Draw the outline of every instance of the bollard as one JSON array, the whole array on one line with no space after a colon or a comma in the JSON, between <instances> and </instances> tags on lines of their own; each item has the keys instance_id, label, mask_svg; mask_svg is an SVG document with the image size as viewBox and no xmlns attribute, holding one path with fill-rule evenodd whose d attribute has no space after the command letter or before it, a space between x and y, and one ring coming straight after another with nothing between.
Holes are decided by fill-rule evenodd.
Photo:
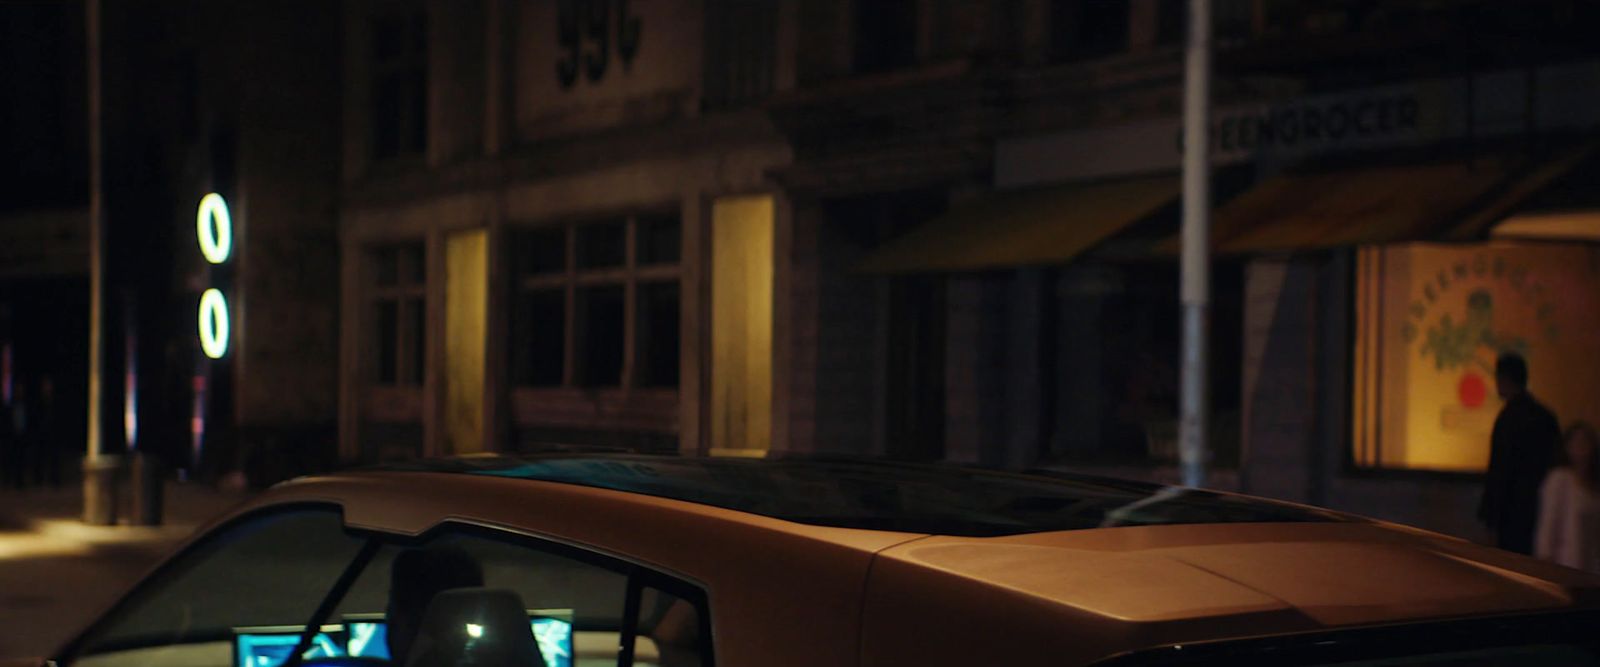
<instances>
[{"instance_id":1,"label":"bollard","mask_svg":"<svg viewBox=\"0 0 1600 667\"><path fill-rule=\"evenodd\" d=\"M101 455L94 458L85 458L83 465L83 491L84 507L83 520L86 524L104 526L115 525L117 518L118 474L121 461L117 455Z\"/></svg>"},{"instance_id":2,"label":"bollard","mask_svg":"<svg viewBox=\"0 0 1600 667\"><path fill-rule=\"evenodd\" d=\"M162 524L164 499L164 470L159 460L139 452L132 454L131 470L131 487L132 497L131 520L134 525L154 526Z\"/></svg>"}]
</instances>

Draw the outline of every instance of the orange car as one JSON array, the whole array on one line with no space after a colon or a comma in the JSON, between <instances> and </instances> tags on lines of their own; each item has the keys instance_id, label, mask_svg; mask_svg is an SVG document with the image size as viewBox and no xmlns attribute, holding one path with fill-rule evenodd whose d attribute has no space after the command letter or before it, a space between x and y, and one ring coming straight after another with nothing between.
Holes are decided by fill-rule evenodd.
<instances>
[{"instance_id":1,"label":"orange car","mask_svg":"<svg viewBox=\"0 0 1600 667\"><path fill-rule=\"evenodd\" d=\"M1014 474L950 466L819 459L734 459L569 454L455 459L294 481L270 490L194 539L55 656L59 665L276 666L400 665L925 667L940 665L1600 665L1596 577L1454 539L1333 513L1239 496L1064 475Z\"/></svg>"}]
</instances>

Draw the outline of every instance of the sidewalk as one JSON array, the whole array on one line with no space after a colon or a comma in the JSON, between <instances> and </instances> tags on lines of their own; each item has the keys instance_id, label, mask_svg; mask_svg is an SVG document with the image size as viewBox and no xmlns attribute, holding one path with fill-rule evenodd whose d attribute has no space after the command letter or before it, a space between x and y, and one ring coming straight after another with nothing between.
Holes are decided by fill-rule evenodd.
<instances>
[{"instance_id":1,"label":"sidewalk","mask_svg":"<svg viewBox=\"0 0 1600 667\"><path fill-rule=\"evenodd\" d=\"M81 522L81 486L67 483L59 489L0 490L0 658L44 655L52 651L106 607L198 527L248 498L247 493L218 490L204 485L167 482L164 525L155 527L119 526L88 526Z\"/></svg>"}]
</instances>

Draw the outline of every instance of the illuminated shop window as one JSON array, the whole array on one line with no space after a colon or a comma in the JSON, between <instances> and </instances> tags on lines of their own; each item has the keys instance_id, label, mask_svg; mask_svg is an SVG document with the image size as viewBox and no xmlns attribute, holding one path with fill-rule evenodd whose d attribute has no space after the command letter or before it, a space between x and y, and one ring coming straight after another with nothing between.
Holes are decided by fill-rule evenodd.
<instances>
[{"instance_id":1,"label":"illuminated shop window","mask_svg":"<svg viewBox=\"0 0 1600 667\"><path fill-rule=\"evenodd\" d=\"M1563 421L1600 419L1600 361L1592 352L1600 347L1600 250L1583 244L1493 243L1455 246L1418 244L1365 248L1358 253L1356 291L1356 339L1354 349L1353 458L1360 467L1480 473L1487 467L1491 429L1502 403L1496 395L1493 368L1498 354L1514 350L1529 359L1531 392Z\"/></svg>"}]
</instances>

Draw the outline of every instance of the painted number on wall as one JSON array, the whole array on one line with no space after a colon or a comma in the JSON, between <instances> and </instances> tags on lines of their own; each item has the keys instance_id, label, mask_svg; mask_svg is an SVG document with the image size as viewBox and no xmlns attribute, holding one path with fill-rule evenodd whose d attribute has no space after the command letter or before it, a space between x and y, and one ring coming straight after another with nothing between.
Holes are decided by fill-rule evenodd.
<instances>
[{"instance_id":1,"label":"painted number on wall","mask_svg":"<svg viewBox=\"0 0 1600 667\"><path fill-rule=\"evenodd\" d=\"M562 55L556 64L557 77L563 89L569 89L576 84L581 74L596 83L604 77L608 68L613 44L624 68L630 66L638 52L642 35L641 20L631 14L628 0L558 0L557 36Z\"/></svg>"}]
</instances>

